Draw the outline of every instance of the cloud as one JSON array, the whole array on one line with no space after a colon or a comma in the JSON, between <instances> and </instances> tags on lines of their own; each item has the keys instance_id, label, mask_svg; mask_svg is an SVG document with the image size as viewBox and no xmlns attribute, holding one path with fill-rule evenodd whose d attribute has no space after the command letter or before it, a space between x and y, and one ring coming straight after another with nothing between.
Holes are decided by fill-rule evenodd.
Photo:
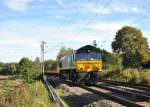
<instances>
[{"instance_id":1,"label":"cloud","mask_svg":"<svg viewBox=\"0 0 150 107\"><path fill-rule=\"evenodd\" d=\"M106 31L115 31L121 28L126 25L130 25L130 23L128 22L121 22L117 21L119 22L105 22L95 23L91 24L88 28L97 30Z\"/></svg>"},{"instance_id":2,"label":"cloud","mask_svg":"<svg viewBox=\"0 0 150 107\"><path fill-rule=\"evenodd\" d=\"M56 1L58 4L59 5L62 7L65 7L65 4L61 1L63 0L56 0Z\"/></svg>"},{"instance_id":3,"label":"cloud","mask_svg":"<svg viewBox=\"0 0 150 107\"><path fill-rule=\"evenodd\" d=\"M32 2L34 0L4 0L4 4L9 8L12 10L17 11L22 11L26 10L28 3Z\"/></svg>"},{"instance_id":4,"label":"cloud","mask_svg":"<svg viewBox=\"0 0 150 107\"><path fill-rule=\"evenodd\" d=\"M56 15L55 17L59 19L66 20L71 20L67 17Z\"/></svg>"},{"instance_id":5,"label":"cloud","mask_svg":"<svg viewBox=\"0 0 150 107\"><path fill-rule=\"evenodd\" d=\"M141 10L145 11L141 8L139 8L135 6L130 6L126 4L118 3L112 3L111 5L104 9L101 13L106 14L115 13L113 12L120 13L139 13L143 11ZM90 11L94 13L99 13L103 7L104 6L103 2L102 4L93 6L93 3L87 3L85 6L84 10L89 12Z\"/></svg>"},{"instance_id":6,"label":"cloud","mask_svg":"<svg viewBox=\"0 0 150 107\"><path fill-rule=\"evenodd\" d=\"M25 11L27 8L29 3L33 2L34 1L38 2L37 1L41 2L45 2L48 0L3 0L4 5L8 7L10 9L14 11Z\"/></svg>"}]
</instances>

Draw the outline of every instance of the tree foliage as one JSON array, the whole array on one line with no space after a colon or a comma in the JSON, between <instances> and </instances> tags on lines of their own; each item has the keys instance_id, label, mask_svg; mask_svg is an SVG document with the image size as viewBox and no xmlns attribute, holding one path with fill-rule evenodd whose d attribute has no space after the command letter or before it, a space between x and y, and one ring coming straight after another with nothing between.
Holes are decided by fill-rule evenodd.
<instances>
[{"instance_id":1,"label":"tree foliage","mask_svg":"<svg viewBox=\"0 0 150 107\"><path fill-rule=\"evenodd\" d=\"M105 50L101 50L103 65L102 63L103 67L103 70L113 71L116 70L121 70L122 68L122 58L118 55L114 53L111 53Z\"/></svg>"},{"instance_id":2,"label":"tree foliage","mask_svg":"<svg viewBox=\"0 0 150 107\"><path fill-rule=\"evenodd\" d=\"M141 67L142 65L142 63L147 63L149 59L148 50L148 43L146 38L144 38L142 32L140 30L133 27L127 26L125 26L116 33L115 39L112 43L112 47L113 51L120 54L121 56L122 54L123 60L123 65L126 67L132 67L130 68Z\"/></svg>"},{"instance_id":3,"label":"tree foliage","mask_svg":"<svg viewBox=\"0 0 150 107\"><path fill-rule=\"evenodd\" d=\"M18 69L20 74L23 80L29 83L32 82L33 82L34 79L38 76L39 76L39 73L40 71L37 67L34 62L31 61L27 58L22 58L19 63L18 66L19 64Z\"/></svg>"},{"instance_id":4,"label":"tree foliage","mask_svg":"<svg viewBox=\"0 0 150 107\"><path fill-rule=\"evenodd\" d=\"M41 58L37 57L36 58L34 61L35 64L40 64L40 59Z\"/></svg>"},{"instance_id":5,"label":"tree foliage","mask_svg":"<svg viewBox=\"0 0 150 107\"><path fill-rule=\"evenodd\" d=\"M40 71L41 67L40 63L41 65L40 60L40 59L41 58L37 57L36 58L34 61L34 63L38 70Z\"/></svg>"},{"instance_id":6,"label":"tree foliage","mask_svg":"<svg viewBox=\"0 0 150 107\"><path fill-rule=\"evenodd\" d=\"M6 64L3 63L1 67L1 72L0 73L4 75L10 75L17 74L17 63L4 63Z\"/></svg>"},{"instance_id":7,"label":"tree foliage","mask_svg":"<svg viewBox=\"0 0 150 107\"><path fill-rule=\"evenodd\" d=\"M63 46L64 47L61 47L60 51L59 51L57 56L57 60L59 60L63 57L72 53L73 51L73 49L69 48L67 48Z\"/></svg>"},{"instance_id":8,"label":"tree foliage","mask_svg":"<svg viewBox=\"0 0 150 107\"><path fill-rule=\"evenodd\" d=\"M44 63L45 67L45 71L56 71L57 65L57 61L53 60L46 60Z\"/></svg>"},{"instance_id":9,"label":"tree foliage","mask_svg":"<svg viewBox=\"0 0 150 107\"><path fill-rule=\"evenodd\" d=\"M146 68L150 68L150 58L149 61L148 62L143 64L143 67ZM149 54L149 58L150 56L150 48L148 54Z\"/></svg>"}]
</instances>

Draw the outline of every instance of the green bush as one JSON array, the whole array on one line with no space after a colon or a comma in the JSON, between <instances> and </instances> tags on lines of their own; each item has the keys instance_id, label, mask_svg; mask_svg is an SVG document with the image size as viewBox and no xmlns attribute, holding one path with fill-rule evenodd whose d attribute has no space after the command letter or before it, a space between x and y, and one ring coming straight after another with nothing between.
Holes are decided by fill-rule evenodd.
<instances>
[{"instance_id":1,"label":"green bush","mask_svg":"<svg viewBox=\"0 0 150 107\"><path fill-rule=\"evenodd\" d=\"M17 63L4 63L3 66L0 67L0 74L5 75L13 75L17 74L17 68L16 70Z\"/></svg>"},{"instance_id":2,"label":"green bush","mask_svg":"<svg viewBox=\"0 0 150 107\"><path fill-rule=\"evenodd\" d=\"M22 78L25 82L30 83L34 81L34 79L36 79L39 75L40 70L39 69L36 64L35 64L27 58L22 58L18 65L18 71Z\"/></svg>"},{"instance_id":3,"label":"green bush","mask_svg":"<svg viewBox=\"0 0 150 107\"><path fill-rule=\"evenodd\" d=\"M118 54L107 52L109 51L104 50L100 50L102 55L103 67L102 69L105 70L110 71L121 70L123 68L122 63L122 59Z\"/></svg>"},{"instance_id":4,"label":"green bush","mask_svg":"<svg viewBox=\"0 0 150 107\"><path fill-rule=\"evenodd\" d=\"M141 74L137 69L133 69L130 71L131 73L132 78L131 78L130 82L135 83L140 83L141 81Z\"/></svg>"},{"instance_id":5,"label":"green bush","mask_svg":"<svg viewBox=\"0 0 150 107\"><path fill-rule=\"evenodd\" d=\"M150 70L148 70L142 73L142 79L141 83L143 84L150 85Z\"/></svg>"},{"instance_id":6,"label":"green bush","mask_svg":"<svg viewBox=\"0 0 150 107\"><path fill-rule=\"evenodd\" d=\"M119 75L119 78L123 80L122 81L128 82L132 79L131 70L132 69L128 69L121 71Z\"/></svg>"},{"instance_id":7,"label":"green bush","mask_svg":"<svg viewBox=\"0 0 150 107\"><path fill-rule=\"evenodd\" d=\"M122 71L119 72L121 73L116 73L115 75L111 75L108 77L107 78L107 79L112 80L119 81L128 82L142 84L150 85L150 69L145 70L131 69L126 69Z\"/></svg>"}]
</instances>

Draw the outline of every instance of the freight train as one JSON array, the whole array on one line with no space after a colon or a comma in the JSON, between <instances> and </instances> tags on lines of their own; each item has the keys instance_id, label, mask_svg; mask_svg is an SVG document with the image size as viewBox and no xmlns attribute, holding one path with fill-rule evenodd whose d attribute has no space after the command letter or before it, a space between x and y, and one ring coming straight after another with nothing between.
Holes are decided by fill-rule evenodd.
<instances>
[{"instance_id":1,"label":"freight train","mask_svg":"<svg viewBox=\"0 0 150 107\"><path fill-rule=\"evenodd\" d=\"M98 77L99 72L102 70L102 61L101 54L99 49L95 47L90 45L85 45L87 46L84 46L71 53L71 54L64 57L59 61L59 65L60 77L62 79L68 79L72 81L73 83L78 84L87 83L91 84L95 84L96 81Z\"/></svg>"}]
</instances>

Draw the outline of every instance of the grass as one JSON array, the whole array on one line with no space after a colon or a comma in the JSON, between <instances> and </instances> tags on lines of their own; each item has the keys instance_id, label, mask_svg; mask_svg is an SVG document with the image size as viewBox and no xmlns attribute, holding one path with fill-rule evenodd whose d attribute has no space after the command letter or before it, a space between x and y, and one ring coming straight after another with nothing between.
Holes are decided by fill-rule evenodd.
<instances>
[{"instance_id":1,"label":"grass","mask_svg":"<svg viewBox=\"0 0 150 107\"><path fill-rule=\"evenodd\" d=\"M55 107L55 105L51 97L50 97L48 92L44 84L40 81L37 81L31 84L27 84L23 83L18 86L17 87L15 90L8 94L4 95L0 97L1 101L0 99L0 107Z\"/></svg>"},{"instance_id":2,"label":"grass","mask_svg":"<svg viewBox=\"0 0 150 107\"><path fill-rule=\"evenodd\" d=\"M56 93L64 102L66 107L70 107L71 103L67 98L66 100L65 93L67 93L67 90L62 89L64 90L60 89L62 88L58 88L56 89Z\"/></svg>"},{"instance_id":3,"label":"grass","mask_svg":"<svg viewBox=\"0 0 150 107\"><path fill-rule=\"evenodd\" d=\"M19 83L18 83L14 80L0 80L0 97L8 95L14 90L15 90Z\"/></svg>"},{"instance_id":4,"label":"grass","mask_svg":"<svg viewBox=\"0 0 150 107\"><path fill-rule=\"evenodd\" d=\"M126 69L124 70L119 72L118 74L107 77L109 78L106 79L119 81L126 82L135 83L147 85L150 85L150 70L145 70L131 69Z\"/></svg>"}]
</instances>

